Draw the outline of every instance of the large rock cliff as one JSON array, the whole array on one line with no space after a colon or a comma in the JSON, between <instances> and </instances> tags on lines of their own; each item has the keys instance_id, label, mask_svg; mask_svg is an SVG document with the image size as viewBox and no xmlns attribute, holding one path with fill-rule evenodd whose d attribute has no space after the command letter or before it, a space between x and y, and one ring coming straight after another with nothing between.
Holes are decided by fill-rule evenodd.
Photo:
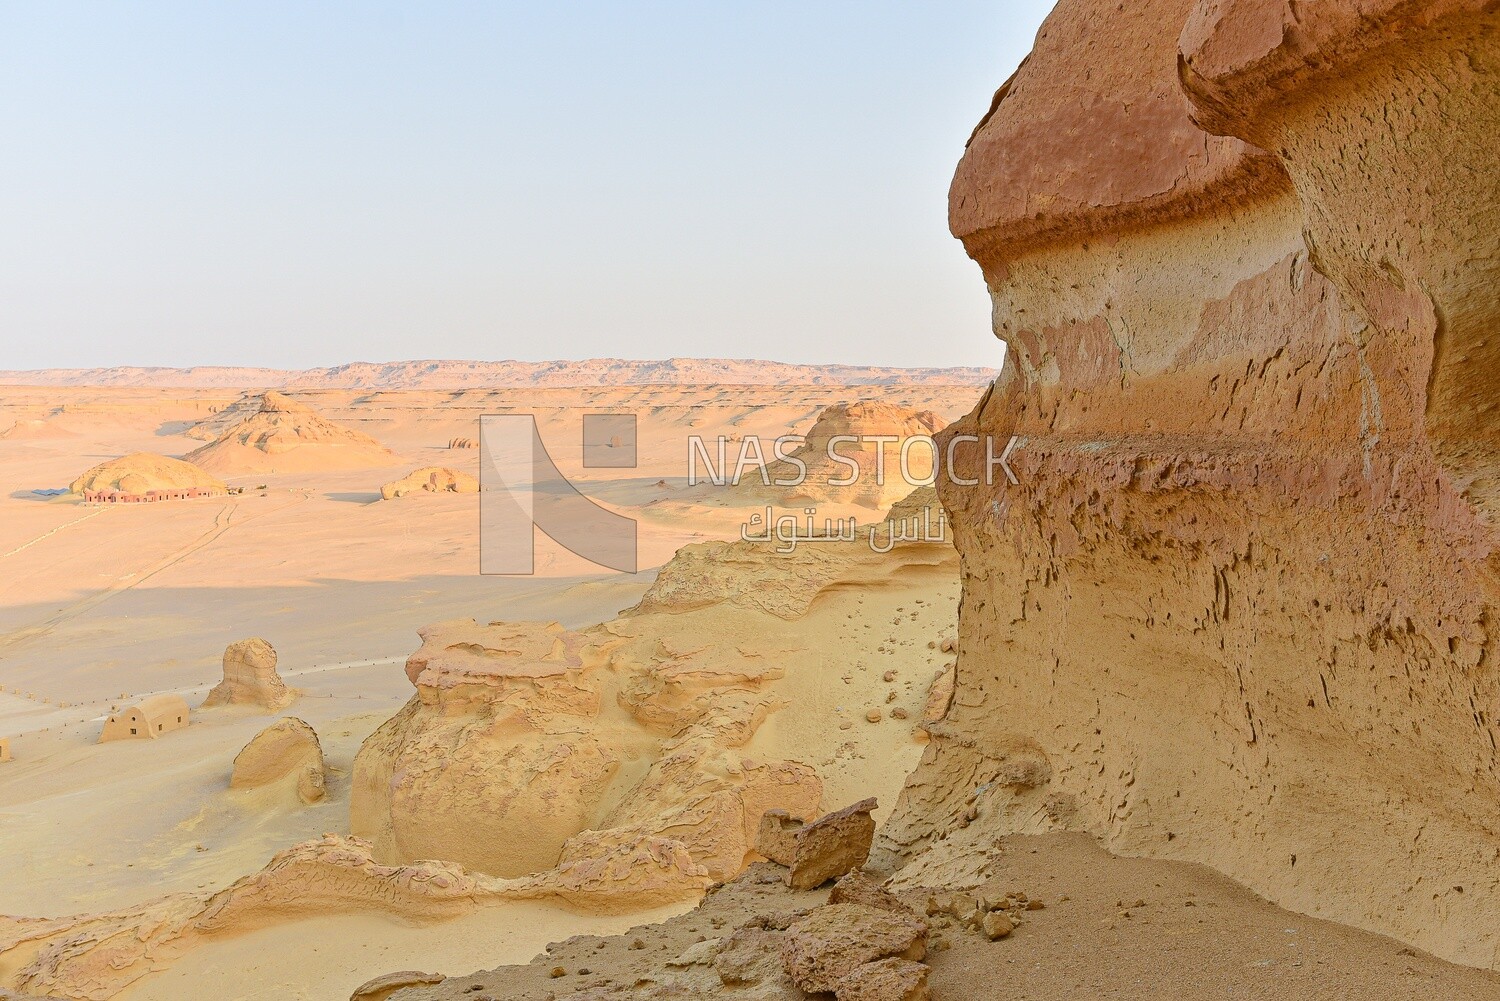
<instances>
[{"instance_id":1,"label":"large rock cliff","mask_svg":"<svg viewBox=\"0 0 1500 1001\"><path fill-rule=\"evenodd\" d=\"M956 695L884 835L888 847L911 856L968 826L986 832L1072 828L1099 834L1113 850L1206 862L1287 906L1385 932L1460 962L1500 966L1500 783L1497 779L1495 515L1500 514L1500 422L1497 418L1500 201L1500 5L1491 0L1140 0L1063 0L971 139L951 188L951 224L992 290L995 331L1010 348L1005 371L978 408L946 433L1018 437L1010 462L1019 482L960 483L985 464L978 447L960 448L959 476L939 483L964 564Z\"/></svg>"}]
</instances>

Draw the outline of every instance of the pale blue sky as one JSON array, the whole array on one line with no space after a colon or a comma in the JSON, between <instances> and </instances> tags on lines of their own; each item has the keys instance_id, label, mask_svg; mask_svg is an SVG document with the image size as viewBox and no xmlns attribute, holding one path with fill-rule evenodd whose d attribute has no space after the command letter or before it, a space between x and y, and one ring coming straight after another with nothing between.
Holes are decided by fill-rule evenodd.
<instances>
[{"instance_id":1,"label":"pale blue sky","mask_svg":"<svg viewBox=\"0 0 1500 1001\"><path fill-rule=\"evenodd\" d=\"M63 2L11 0L0 16L0 367L233 364L299 367L402 358L762 357L791 361L921 365L998 363L981 275L946 232L946 186L968 132L1029 46L1050 3L1022 1L546 3Z\"/></svg>"}]
</instances>

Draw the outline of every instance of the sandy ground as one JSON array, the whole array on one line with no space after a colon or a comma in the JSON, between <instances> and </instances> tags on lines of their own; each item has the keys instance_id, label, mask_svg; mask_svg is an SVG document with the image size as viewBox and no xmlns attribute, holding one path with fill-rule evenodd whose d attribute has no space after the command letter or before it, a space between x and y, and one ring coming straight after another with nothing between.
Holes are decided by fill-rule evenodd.
<instances>
[{"instance_id":1,"label":"sandy ground","mask_svg":"<svg viewBox=\"0 0 1500 1001\"><path fill-rule=\"evenodd\" d=\"M182 432L240 398L234 391L0 388L0 432L17 420L45 420L42 432L0 440L0 736L10 737L16 761L0 765L1 913L36 917L127 907L163 893L219 887L262 866L278 850L328 831L348 831L349 771L361 741L412 695L402 667L423 625L452 618L557 620L571 627L607 620L639 599L662 564L685 542L737 537L751 502L686 488L686 435L774 436L805 428L825 405L869 394L958 417L973 404L975 388L684 387L451 393L317 392L300 396L327 417L376 436L396 453L385 468L227 478L239 496L130 507L88 507L32 492L63 487L93 464L136 450L180 456L204 443ZM825 801L833 807L874 793L891 804L923 745L912 723L888 718L895 705L918 717L939 654L928 643L953 629L958 591L955 567L902 571L887 581L830 592L788 640L800 653L783 692L793 708L773 715L746 753L807 759L825 775ZM229 997L338 997L385 969L524 961L550 940L623 928L622 918L581 915L539 904L507 904L443 926L416 928L369 916L333 917L268 929L203 950L131 989L130 998L179 997L208 978ZM378 501L380 485L422 465L475 466L477 452L447 448L449 438L477 435L478 414L535 411L555 462L603 503L639 519L642 571L634 576L604 572L539 537L537 574L528 578L479 576L476 497L452 495ZM125 699L163 691L181 692L193 706L218 678L225 645L259 635L277 647L283 677L306 694L287 711L317 728L330 766L328 797L315 807L267 801L226 788L233 755L274 718L231 709L197 713L190 728L155 741L95 744L103 715ZM577 423L583 411L628 410L640 416L639 468L612 472L581 469ZM876 511L826 507L822 513L873 519ZM746 621L747 642L765 641L765 624ZM877 725L863 718L877 705L888 715Z\"/></svg>"},{"instance_id":2,"label":"sandy ground","mask_svg":"<svg viewBox=\"0 0 1500 1001\"><path fill-rule=\"evenodd\" d=\"M1009 936L995 942L945 919L933 919L928 959L932 997L952 1001L1074 1001L1085 999L1205 1001L1280 999L1300 1001L1384 1001L1392 997L1478 1001L1500 996L1500 974L1451 965L1388 938L1284 911L1204 867L1188 864L1112 857L1084 834L1008 838L988 848L992 858L980 892L1019 892L1043 903ZM417 995L430 1001L464 998L479 992L509 1001L540 1001L589 987L640 988L642 996L675 976L690 984L719 983L711 969L702 972L663 965L704 939L723 939L752 917L814 907L826 901L828 890L794 894L782 887L776 873L755 870L706 899L702 907L657 926L633 928L619 937L578 940L559 945L529 965L457 977ZM929 893L916 887L902 897L921 914Z\"/></svg>"}]
</instances>

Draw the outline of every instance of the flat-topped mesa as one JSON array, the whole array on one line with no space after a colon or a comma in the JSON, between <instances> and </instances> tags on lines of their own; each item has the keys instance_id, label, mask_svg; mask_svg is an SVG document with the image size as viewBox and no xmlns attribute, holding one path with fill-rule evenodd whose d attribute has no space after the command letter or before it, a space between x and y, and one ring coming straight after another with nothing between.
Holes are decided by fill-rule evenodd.
<instances>
[{"instance_id":1,"label":"flat-topped mesa","mask_svg":"<svg viewBox=\"0 0 1500 1001\"><path fill-rule=\"evenodd\" d=\"M1010 463L1020 483L938 483L965 569L955 695L882 837L886 846L910 853L971 819L981 830L1087 829L1118 851L1205 862L1282 904L1397 936L1451 959L1494 966L1500 943L1500 906L1486 893L1500 841L1500 734L1490 709L1500 697L1492 662L1500 591L1491 568L1500 503L1500 421L1492 402L1500 363L1500 184L1500 32L1493 3L1240 0L1062 0L971 141L952 183L949 218L986 277L1008 362L993 391L948 433L1019 439ZM984 453L960 447L958 476L975 479Z\"/></svg>"}]
</instances>

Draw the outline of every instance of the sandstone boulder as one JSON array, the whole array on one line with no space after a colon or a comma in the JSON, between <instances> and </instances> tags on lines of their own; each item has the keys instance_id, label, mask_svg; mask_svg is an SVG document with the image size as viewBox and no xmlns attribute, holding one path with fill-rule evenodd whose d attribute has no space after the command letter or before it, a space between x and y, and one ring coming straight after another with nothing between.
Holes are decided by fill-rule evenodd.
<instances>
[{"instance_id":1,"label":"sandstone boulder","mask_svg":"<svg viewBox=\"0 0 1500 1001\"><path fill-rule=\"evenodd\" d=\"M908 914L915 914L912 909L879 883L858 869L838 879L829 895L828 903L856 903L873 908Z\"/></svg>"},{"instance_id":2,"label":"sandstone boulder","mask_svg":"<svg viewBox=\"0 0 1500 1001\"><path fill-rule=\"evenodd\" d=\"M232 705L254 706L271 713L278 712L290 705L300 694L296 689L286 686L277 672L277 653L265 639L252 638L232 643L223 655L223 680L211 690L200 708L209 708Z\"/></svg>"},{"instance_id":3,"label":"sandstone boulder","mask_svg":"<svg viewBox=\"0 0 1500 1001\"><path fill-rule=\"evenodd\" d=\"M431 466L416 470L397 480L385 484L381 489L382 500L390 500L411 494L430 493L451 493L470 494L479 492L480 486L478 479L469 473L447 467Z\"/></svg>"},{"instance_id":4,"label":"sandstone boulder","mask_svg":"<svg viewBox=\"0 0 1500 1001\"><path fill-rule=\"evenodd\" d=\"M411 971L403 971L374 978L357 988L351 996L350 1001L386 1001L395 993L408 987L427 986L441 983L447 978L442 975Z\"/></svg>"},{"instance_id":5,"label":"sandstone boulder","mask_svg":"<svg viewBox=\"0 0 1500 1001\"><path fill-rule=\"evenodd\" d=\"M325 766L320 741L314 729L303 720L289 717L281 720L264 730L249 742L235 758L230 785L231 789L256 789L276 785L284 785L294 788L299 799L306 805L321 800L325 793Z\"/></svg>"},{"instance_id":6,"label":"sandstone boulder","mask_svg":"<svg viewBox=\"0 0 1500 1001\"><path fill-rule=\"evenodd\" d=\"M765 857L788 867L786 882L794 889L810 889L862 866L868 857L876 827L870 813L877 807L876 799L870 798L808 823L801 823L782 810L768 811L762 818L756 848Z\"/></svg>"},{"instance_id":7,"label":"sandstone boulder","mask_svg":"<svg viewBox=\"0 0 1500 1001\"><path fill-rule=\"evenodd\" d=\"M875 962L861 965L839 980L834 989L836 1001L928 1001L930 994L927 983L928 967L923 963L901 958L892 957Z\"/></svg>"},{"instance_id":8,"label":"sandstone boulder","mask_svg":"<svg viewBox=\"0 0 1500 1001\"><path fill-rule=\"evenodd\" d=\"M917 962L925 957L928 926L916 916L857 904L830 904L816 909L787 929L782 945L783 966L798 988L811 993L836 991L843 980L861 966L891 957Z\"/></svg>"},{"instance_id":9,"label":"sandstone boulder","mask_svg":"<svg viewBox=\"0 0 1500 1001\"><path fill-rule=\"evenodd\" d=\"M785 975L780 952L785 933L779 930L747 926L736 930L730 937L721 943L714 957L714 966L723 984L730 987L752 986L766 982L775 983Z\"/></svg>"}]
</instances>

